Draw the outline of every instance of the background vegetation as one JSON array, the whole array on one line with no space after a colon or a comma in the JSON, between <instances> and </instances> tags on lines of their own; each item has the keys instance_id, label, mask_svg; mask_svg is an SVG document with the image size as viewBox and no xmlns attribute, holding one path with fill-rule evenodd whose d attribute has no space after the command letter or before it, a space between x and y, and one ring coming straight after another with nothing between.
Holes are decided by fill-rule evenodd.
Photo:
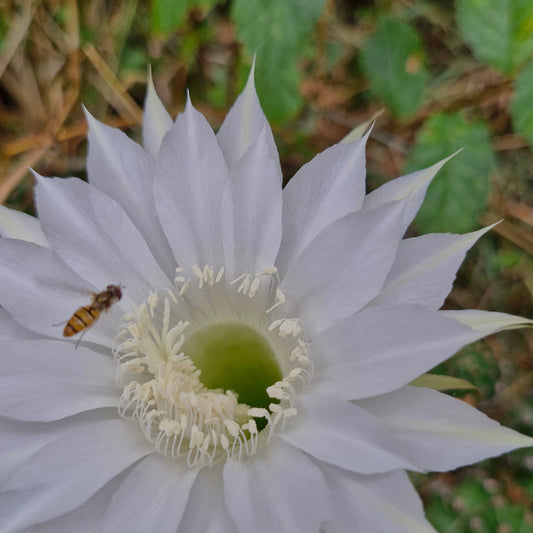
<instances>
[{"instance_id":1,"label":"background vegetation","mask_svg":"<svg viewBox=\"0 0 533 533\"><path fill-rule=\"evenodd\" d=\"M44 175L85 176L86 127L81 108L81 101L99 118L138 137L148 64L151 68L159 94L174 116L183 108L186 88L190 89L194 102L217 129L244 82L253 54L257 53L256 83L264 109L274 127L286 179L314 155L381 111L368 146L368 184L369 190L412 169L427 166L463 147L462 151L438 174L411 234L438 231L466 232L504 218L468 255L446 307L498 310L532 317L533 255L533 2L529 0L464 0L450 1L371 0L93 0L0 1L0 202L32 213L32 179L27 169L30 165ZM526 533L533 530L533 455L527 450L450 473L415 477L431 521L440 532ZM533 332L521 330L500 334L468 347L436 370L469 380L477 390L455 393L503 423L533 436Z\"/></svg>"}]
</instances>

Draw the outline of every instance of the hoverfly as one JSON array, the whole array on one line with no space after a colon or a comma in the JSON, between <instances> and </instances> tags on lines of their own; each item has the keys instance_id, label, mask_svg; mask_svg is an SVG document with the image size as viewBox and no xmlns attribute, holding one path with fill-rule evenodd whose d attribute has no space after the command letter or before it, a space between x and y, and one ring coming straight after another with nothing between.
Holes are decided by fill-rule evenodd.
<instances>
[{"instance_id":1,"label":"hoverfly","mask_svg":"<svg viewBox=\"0 0 533 533\"><path fill-rule=\"evenodd\" d=\"M83 331L83 333L78 342L78 345L86 330L98 319L101 313L109 310L113 304L120 300L122 296L122 285L108 285L105 290L98 293L92 293L92 301L90 305L78 308L66 324L63 333L63 337L69 337Z\"/></svg>"}]
</instances>

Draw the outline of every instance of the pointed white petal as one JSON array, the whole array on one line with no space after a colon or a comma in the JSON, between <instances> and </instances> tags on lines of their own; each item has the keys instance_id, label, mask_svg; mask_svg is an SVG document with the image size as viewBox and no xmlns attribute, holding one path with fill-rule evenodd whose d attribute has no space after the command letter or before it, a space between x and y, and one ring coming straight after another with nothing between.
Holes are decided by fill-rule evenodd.
<instances>
[{"instance_id":1,"label":"pointed white petal","mask_svg":"<svg viewBox=\"0 0 533 533\"><path fill-rule=\"evenodd\" d=\"M88 424L65 433L39 450L10 478L2 488L3 494L1 500L18 501L18 505L9 505L9 512L2 513L4 531L12 531L54 518L66 513L84 503L110 480L143 457L153 452L153 448L136 425L121 419L117 419Z\"/></svg>"},{"instance_id":2,"label":"pointed white petal","mask_svg":"<svg viewBox=\"0 0 533 533\"><path fill-rule=\"evenodd\" d=\"M405 472L397 471L379 475L365 476L352 473L331 467L324 468L326 479L331 491L336 510L335 517L324 529L330 533L344 533L348 531L367 532L422 533L436 533L436 531L426 519L421 501Z\"/></svg>"},{"instance_id":3,"label":"pointed white petal","mask_svg":"<svg viewBox=\"0 0 533 533\"><path fill-rule=\"evenodd\" d=\"M213 131L203 116L188 102L185 111L177 117L176 121L163 140L156 163L154 190L157 211L176 260L180 266L187 267L194 265L202 267L206 264L217 266L223 263L223 253L221 227L221 201L222 193L227 177L226 163L218 145Z\"/></svg>"},{"instance_id":4,"label":"pointed white petal","mask_svg":"<svg viewBox=\"0 0 533 533\"><path fill-rule=\"evenodd\" d=\"M17 210L0 205L0 237L7 238L20 239L46 247L50 246L42 230L40 222L37 218Z\"/></svg>"},{"instance_id":5,"label":"pointed white petal","mask_svg":"<svg viewBox=\"0 0 533 533\"><path fill-rule=\"evenodd\" d=\"M364 198L365 190L365 148L368 135L357 142L332 146L316 156L299 170L289 182L283 192L283 237L279 255L276 264L282 275L286 272L303 249L326 227L347 214L360 209Z\"/></svg>"},{"instance_id":6,"label":"pointed white petal","mask_svg":"<svg viewBox=\"0 0 533 533\"><path fill-rule=\"evenodd\" d=\"M94 291L94 287L81 278L62 261L53 250L23 241L8 239L0 239L0 278L4 281L0 285L0 301L17 322L31 330L51 337L62 338L63 327L57 325L69 319L77 308L90 302L89 292ZM105 318L97 322L88 332L84 338L110 347L122 315L112 308Z\"/></svg>"},{"instance_id":7,"label":"pointed white petal","mask_svg":"<svg viewBox=\"0 0 533 533\"><path fill-rule=\"evenodd\" d=\"M166 287L170 282L158 265L142 236L117 202L97 189L77 179L39 178L36 190L36 202L43 228L53 247L66 263L81 276L102 290L109 284L122 284L125 288L123 301L118 305L125 305L131 300L136 302L143 301L151 288Z\"/></svg>"},{"instance_id":8,"label":"pointed white petal","mask_svg":"<svg viewBox=\"0 0 533 533\"><path fill-rule=\"evenodd\" d=\"M437 471L446 471L504 453L517 448L533 446L533 439L503 426L464 402L442 393L429 389L414 387L405 387L388 394L358 401L357 404L381 419L394 435L400 444L401 453L422 469Z\"/></svg>"},{"instance_id":9,"label":"pointed white petal","mask_svg":"<svg viewBox=\"0 0 533 533\"><path fill-rule=\"evenodd\" d=\"M270 157L264 131L236 165L227 183L222 200L222 218L223 238L226 261L226 270L229 275L238 276L244 272L254 273L274 264L281 238L281 177L278 164Z\"/></svg>"},{"instance_id":10,"label":"pointed white petal","mask_svg":"<svg viewBox=\"0 0 533 533\"><path fill-rule=\"evenodd\" d=\"M366 474L380 473L398 469L416 469L415 465L395 451L394 438L378 418L371 416L364 410L353 404L340 400L333 395L320 395L312 393L300 396L297 406L298 416L291 420L280 434L280 438L320 460L348 470Z\"/></svg>"},{"instance_id":11,"label":"pointed white petal","mask_svg":"<svg viewBox=\"0 0 533 533\"><path fill-rule=\"evenodd\" d=\"M103 524L103 531L134 531L140 533L175 533L188 500L191 487L199 471L157 454L152 454L144 459L129 472L127 476L114 495L104 517ZM132 509L142 509L141 513L132 512Z\"/></svg>"},{"instance_id":12,"label":"pointed white petal","mask_svg":"<svg viewBox=\"0 0 533 533\"><path fill-rule=\"evenodd\" d=\"M229 516L224 499L224 488L222 474L223 463L201 470L190 492L189 499L177 533L203 532L208 533L239 533L235 525Z\"/></svg>"},{"instance_id":13,"label":"pointed white petal","mask_svg":"<svg viewBox=\"0 0 533 533\"><path fill-rule=\"evenodd\" d=\"M362 138L364 134L368 132L368 130L372 130L374 124L377 118L384 112L383 107L375 113L366 121L360 124L351 130L340 142L343 143L350 143L358 140Z\"/></svg>"},{"instance_id":14,"label":"pointed white petal","mask_svg":"<svg viewBox=\"0 0 533 533\"><path fill-rule=\"evenodd\" d=\"M152 190L153 186L154 166L153 158L138 145L119 130L103 124L86 112L86 116L89 127L88 137L89 147L87 162L89 183L115 200L123 209L141 233L161 268L170 276L174 275L175 266L171 250L163 232L156 210Z\"/></svg>"},{"instance_id":15,"label":"pointed white petal","mask_svg":"<svg viewBox=\"0 0 533 533\"><path fill-rule=\"evenodd\" d=\"M417 387L424 387L439 391L460 390L475 390L478 388L466 380L447 375L426 373L411 381L409 385Z\"/></svg>"},{"instance_id":16,"label":"pointed white petal","mask_svg":"<svg viewBox=\"0 0 533 533\"><path fill-rule=\"evenodd\" d=\"M306 533L318 531L320 523L325 520L329 512L329 503L323 475L317 466L301 451L274 438L270 442L267 448L251 460L243 460L235 458L228 459L223 472L225 497L229 513L240 532L271 533Z\"/></svg>"},{"instance_id":17,"label":"pointed white petal","mask_svg":"<svg viewBox=\"0 0 533 533\"><path fill-rule=\"evenodd\" d=\"M480 333L484 336L505 330L514 329L533 326L533 320L517 316L504 313L478 310L451 310L440 312L445 316L453 319L469 327L475 331Z\"/></svg>"},{"instance_id":18,"label":"pointed white petal","mask_svg":"<svg viewBox=\"0 0 533 533\"><path fill-rule=\"evenodd\" d=\"M147 91L144 106L142 138L143 136L143 145L147 152L151 154L154 158L157 157L162 140L164 136L171 127L173 122L172 118L166 110L155 90L151 71L150 69L147 82Z\"/></svg>"},{"instance_id":19,"label":"pointed white petal","mask_svg":"<svg viewBox=\"0 0 533 533\"><path fill-rule=\"evenodd\" d=\"M53 340L31 340L27 341L3 341L0 362L2 369L0 376L0 414L17 420L36 421L44 421L55 420L93 409L110 406L118 406L121 391L114 382L115 364L111 357L98 354L80 346L76 352L70 343Z\"/></svg>"},{"instance_id":20,"label":"pointed white petal","mask_svg":"<svg viewBox=\"0 0 533 533\"><path fill-rule=\"evenodd\" d=\"M362 209L371 209L389 202L409 198L404 215L403 224L403 231L405 231L418 211L422 203L429 185L436 174L449 159L455 155L455 153L430 167L398 178L386 183L366 196Z\"/></svg>"},{"instance_id":21,"label":"pointed white petal","mask_svg":"<svg viewBox=\"0 0 533 533\"><path fill-rule=\"evenodd\" d=\"M246 86L235 102L225 119L217 135L218 142L230 171L235 167L242 156L246 153L250 146L256 142L260 136L264 137L267 152L273 161L276 168L276 174L281 174L278 152L272 134L270 127L262 110L256 92L254 82L254 76L255 60L250 71Z\"/></svg>"},{"instance_id":22,"label":"pointed white petal","mask_svg":"<svg viewBox=\"0 0 533 533\"><path fill-rule=\"evenodd\" d=\"M20 340L24 339L27 340L40 338L41 336L24 327L13 319L10 313L6 309L0 308L0 341L15 340Z\"/></svg>"},{"instance_id":23,"label":"pointed white petal","mask_svg":"<svg viewBox=\"0 0 533 533\"><path fill-rule=\"evenodd\" d=\"M356 399L391 391L404 385L449 357L463 346L479 339L482 335L436 311L417 305L368 308L342 321L320 335L311 343L316 377L313 384L317 391L333 392L343 399Z\"/></svg>"},{"instance_id":24,"label":"pointed white petal","mask_svg":"<svg viewBox=\"0 0 533 533\"><path fill-rule=\"evenodd\" d=\"M430 234L408 239L402 240L398 248L397 256L381 292L369 305L392 305L418 303L433 309L439 309L451 290L456 273L467 252L477 240L495 225L491 225L480 230L462 235L448 234Z\"/></svg>"},{"instance_id":25,"label":"pointed white petal","mask_svg":"<svg viewBox=\"0 0 533 533\"><path fill-rule=\"evenodd\" d=\"M403 203L399 202L372 210L351 213L329 225L300 254L282 281L281 287L287 298L290 315L295 314L300 317L311 335L319 333L340 320L357 312L379 293L396 255L396 250L401 237L401 221L403 214Z\"/></svg>"}]
</instances>

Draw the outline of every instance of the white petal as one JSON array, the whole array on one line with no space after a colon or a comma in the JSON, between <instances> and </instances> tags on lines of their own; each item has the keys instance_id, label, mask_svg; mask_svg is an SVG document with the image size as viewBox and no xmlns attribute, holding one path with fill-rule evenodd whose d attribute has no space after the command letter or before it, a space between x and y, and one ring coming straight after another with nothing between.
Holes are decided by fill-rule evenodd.
<instances>
[{"instance_id":1,"label":"white petal","mask_svg":"<svg viewBox=\"0 0 533 533\"><path fill-rule=\"evenodd\" d=\"M533 446L533 439L500 425L466 403L433 390L415 387L406 387L388 394L356 402L382 420L390 429L401 444L402 453L420 468L429 470L446 471L504 453L517 448Z\"/></svg>"},{"instance_id":2,"label":"white petal","mask_svg":"<svg viewBox=\"0 0 533 533\"><path fill-rule=\"evenodd\" d=\"M389 202L408 198L402 226L404 232L418 211L424 199L428 187L432 180L443 165L452 157L457 154L453 154L430 167L398 178L386 183L366 196L362 209L370 209L375 208Z\"/></svg>"},{"instance_id":3,"label":"white petal","mask_svg":"<svg viewBox=\"0 0 533 533\"><path fill-rule=\"evenodd\" d=\"M86 116L89 126L88 138L89 146L87 164L89 183L116 201L123 209L141 233L161 268L171 277L174 273L175 266L172 253L166 239L156 212L153 191L154 162L152 157L121 131L103 124L86 112Z\"/></svg>"},{"instance_id":4,"label":"white petal","mask_svg":"<svg viewBox=\"0 0 533 533\"><path fill-rule=\"evenodd\" d=\"M351 315L359 310L379 293L395 257L398 244L401 237L401 221L403 214L403 201L371 210L351 213L331 224L319 234L297 258L283 280L281 287L286 296L289 307L289 314L299 316L308 331L316 334L343 318Z\"/></svg>"},{"instance_id":5,"label":"white petal","mask_svg":"<svg viewBox=\"0 0 533 533\"><path fill-rule=\"evenodd\" d=\"M317 459L351 471L367 474L381 473L397 469L416 469L414 465L396 452L394 446L394 439L384 425L376 418L357 406L339 399L332 395L305 394L300 397L297 405L298 416L293 418L280 434L280 438L304 451Z\"/></svg>"},{"instance_id":6,"label":"white petal","mask_svg":"<svg viewBox=\"0 0 533 533\"><path fill-rule=\"evenodd\" d=\"M329 533L345 533L349 531L364 533L374 532L378 533L437 533L425 517L422 503L405 472L397 471L379 475L365 476L330 467L323 470L332 493L336 508L335 519L324 529Z\"/></svg>"},{"instance_id":7,"label":"white petal","mask_svg":"<svg viewBox=\"0 0 533 533\"><path fill-rule=\"evenodd\" d=\"M475 331L480 333L484 336L505 330L514 329L533 326L533 320L504 313L476 310L452 310L448 311L442 311L442 315L453 319L469 327Z\"/></svg>"},{"instance_id":8,"label":"white petal","mask_svg":"<svg viewBox=\"0 0 533 533\"><path fill-rule=\"evenodd\" d=\"M31 457L3 486L2 500L8 504L16 500L18 505L9 506L9 512L2 513L3 523L6 531L14 531L33 524L46 521L66 513L84 503L110 480L141 458L153 452L153 448L147 441L137 425L125 420L118 419L89 424L63 434L56 440L46 445Z\"/></svg>"},{"instance_id":9,"label":"white petal","mask_svg":"<svg viewBox=\"0 0 533 533\"><path fill-rule=\"evenodd\" d=\"M102 526L103 514L124 476L118 475L97 492L82 505L63 515L49 521L34 526L28 533L93 533L97 532L102 533Z\"/></svg>"},{"instance_id":10,"label":"white petal","mask_svg":"<svg viewBox=\"0 0 533 533\"><path fill-rule=\"evenodd\" d=\"M388 392L404 385L449 357L463 346L484 336L436 311L417 305L369 308L340 322L316 338L311 345L316 368L313 386L318 391L333 392L343 399L355 399Z\"/></svg>"},{"instance_id":11,"label":"white petal","mask_svg":"<svg viewBox=\"0 0 533 533\"><path fill-rule=\"evenodd\" d=\"M392 305L418 303L433 309L439 309L452 288L456 273L470 247L483 235L493 227L493 225L465 235L445 234L430 234L408 239L402 240L398 248L397 256L381 292L369 305Z\"/></svg>"},{"instance_id":12,"label":"white petal","mask_svg":"<svg viewBox=\"0 0 533 533\"><path fill-rule=\"evenodd\" d=\"M283 237L279 255L276 263L282 275L288 270L298 255L321 231L334 221L362 207L365 191L365 148L368 135L357 142L332 146L316 156L299 170L289 182L283 192Z\"/></svg>"},{"instance_id":13,"label":"white petal","mask_svg":"<svg viewBox=\"0 0 533 533\"><path fill-rule=\"evenodd\" d=\"M188 500L191 487L199 471L190 468L183 464L156 454L152 454L144 459L131 470L114 495L104 517L103 526L103 531L134 531L140 533L175 533ZM131 511L136 509L143 510L138 513Z\"/></svg>"},{"instance_id":14,"label":"white petal","mask_svg":"<svg viewBox=\"0 0 533 533\"><path fill-rule=\"evenodd\" d=\"M59 421L42 423L28 422L23 422L0 417L0 486L24 463L38 450L56 439L62 434L70 430L81 427L89 422L93 422L103 417L102 410L85 413Z\"/></svg>"},{"instance_id":15,"label":"white petal","mask_svg":"<svg viewBox=\"0 0 533 533\"><path fill-rule=\"evenodd\" d=\"M65 323L79 306L90 303L89 291L95 291L94 287L81 278L67 266L63 262L53 250L23 241L8 239L0 239L0 277L3 281L0 285L0 301L18 323L34 331L53 337L62 338L63 327L58 327L59 323ZM119 324L121 314L112 309L107 316L92 327L84 338L110 346L117 331L113 327Z\"/></svg>"},{"instance_id":16,"label":"white petal","mask_svg":"<svg viewBox=\"0 0 533 533\"><path fill-rule=\"evenodd\" d=\"M41 336L25 328L13 319L9 312L6 309L0 308L0 341L26 339L36 339Z\"/></svg>"},{"instance_id":17,"label":"white petal","mask_svg":"<svg viewBox=\"0 0 533 533\"><path fill-rule=\"evenodd\" d=\"M225 119L217 135L217 140L230 171L234 168L242 157L248 150L250 146L256 142L260 136L264 137L267 152L274 162L276 174L281 175L278 152L272 134L270 127L262 110L255 90L254 79L255 60L250 71L246 86L235 102Z\"/></svg>"},{"instance_id":18,"label":"white petal","mask_svg":"<svg viewBox=\"0 0 533 533\"><path fill-rule=\"evenodd\" d=\"M3 341L0 359L2 370L0 377L0 414L17 420L36 421L56 420L85 411L110 406L118 406L120 390L114 382L115 364L111 357L102 355L80 346L78 350L74 350L70 343L52 340L30 340L26 341Z\"/></svg>"},{"instance_id":19,"label":"white petal","mask_svg":"<svg viewBox=\"0 0 533 533\"><path fill-rule=\"evenodd\" d=\"M227 170L225 161L212 130L203 116L188 102L185 111L177 117L176 121L163 140L156 163L154 190L157 211L176 260L183 267L211 265L218 266L222 264L223 256L221 225L221 200L224 184L227 179Z\"/></svg>"},{"instance_id":20,"label":"white petal","mask_svg":"<svg viewBox=\"0 0 533 533\"><path fill-rule=\"evenodd\" d=\"M272 439L267 448L251 460L243 460L235 458L228 459L223 472L225 497L229 512L240 533L306 533L318 531L320 523L324 521L329 513L329 503L323 475L317 466L304 453L276 439Z\"/></svg>"},{"instance_id":21,"label":"white petal","mask_svg":"<svg viewBox=\"0 0 533 533\"><path fill-rule=\"evenodd\" d=\"M39 178L36 194L36 202L43 228L53 247L66 263L81 276L102 290L109 284L121 284L125 286L124 300L118 304L128 310L127 301L139 302L145 299L149 290L166 286L171 283L159 267L142 236L117 202L97 189L77 179Z\"/></svg>"},{"instance_id":22,"label":"white petal","mask_svg":"<svg viewBox=\"0 0 533 533\"><path fill-rule=\"evenodd\" d=\"M164 136L171 127L173 122L172 118L166 110L157 93L154 86L151 69L148 76L146 97L144 103L143 126L142 135L144 148L155 158L158 154L161 143Z\"/></svg>"},{"instance_id":23,"label":"white petal","mask_svg":"<svg viewBox=\"0 0 533 533\"><path fill-rule=\"evenodd\" d=\"M190 492L189 500L177 533L189 533L193 532L212 533L239 533L229 515L224 499L224 488L222 474L223 462L201 470Z\"/></svg>"},{"instance_id":24,"label":"white petal","mask_svg":"<svg viewBox=\"0 0 533 533\"><path fill-rule=\"evenodd\" d=\"M41 227L40 222L37 218L20 211L0 205L0 237L7 238L20 239L37 244L41 246L50 247Z\"/></svg>"},{"instance_id":25,"label":"white petal","mask_svg":"<svg viewBox=\"0 0 533 533\"><path fill-rule=\"evenodd\" d=\"M228 274L238 276L244 272L254 273L274 264L281 238L281 183L282 179L278 163L272 159L269 152L264 128L256 142L250 146L246 153L236 165L228 181L222 201L222 225L224 233L223 240L226 259L226 270Z\"/></svg>"}]
</instances>

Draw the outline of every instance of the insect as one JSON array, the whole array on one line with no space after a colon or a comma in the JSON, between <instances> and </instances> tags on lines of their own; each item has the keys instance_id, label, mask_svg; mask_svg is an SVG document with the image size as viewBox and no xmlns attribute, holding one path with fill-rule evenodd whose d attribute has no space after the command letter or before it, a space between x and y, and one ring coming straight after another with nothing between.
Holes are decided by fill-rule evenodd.
<instances>
[{"instance_id":1,"label":"insect","mask_svg":"<svg viewBox=\"0 0 533 533\"><path fill-rule=\"evenodd\" d=\"M122 295L122 285L108 285L105 290L98 293L92 293L92 301L90 305L78 308L72 316L67 322L63 332L63 337L70 337L80 332L84 332L78 341L78 345L86 330L97 320L103 311L108 311L112 305L121 299Z\"/></svg>"}]
</instances>

